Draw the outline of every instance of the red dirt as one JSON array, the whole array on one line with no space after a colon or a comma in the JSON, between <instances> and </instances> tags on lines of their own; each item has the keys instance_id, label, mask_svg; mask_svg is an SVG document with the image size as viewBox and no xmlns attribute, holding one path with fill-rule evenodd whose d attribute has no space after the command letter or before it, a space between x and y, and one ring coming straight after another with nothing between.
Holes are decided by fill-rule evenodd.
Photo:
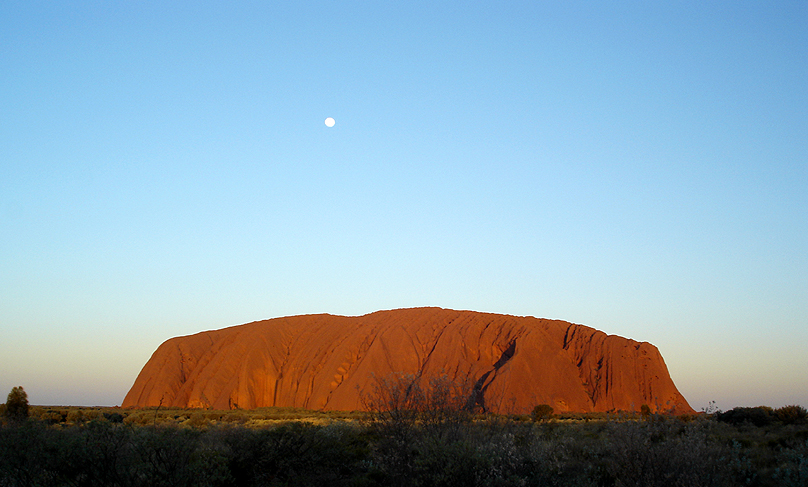
<instances>
[{"instance_id":1,"label":"red dirt","mask_svg":"<svg viewBox=\"0 0 808 487\"><path fill-rule=\"evenodd\" d=\"M378 312L358 317L308 315L271 319L168 340L161 345L146 364L121 405L127 407L169 406L174 407L250 408L276 406L331 410L362 410L361 395L371 393L376 380L397 373L429 378L446 375L452 380L477 382L481 387L483 403L488 410L503 413L527 413L537 404L549 404L558 412L637 411L645 403L655 412L690 413L694 412L674 385L656 346L600 332L592 328L561 321L435 308L413 308Z\"/></svg>"}]
</instances>

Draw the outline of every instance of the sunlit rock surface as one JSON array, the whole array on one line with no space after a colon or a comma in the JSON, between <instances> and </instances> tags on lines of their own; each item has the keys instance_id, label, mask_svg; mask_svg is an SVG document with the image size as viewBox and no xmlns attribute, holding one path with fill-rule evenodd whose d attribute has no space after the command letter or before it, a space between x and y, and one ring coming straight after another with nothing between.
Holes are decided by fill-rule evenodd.
<instances>
[{"instance_id":1,"label":"sunlit rock surface","mask_svg":"<svg viewBox=\"0 0 808 487\"><path fill-rule=\"evenodd\" d=\"M305 315L266 320L168 340L159 347L141 371L121 406L208 407L218 409L277 406L332 410L362 410L361 394L370 394L377 380L398 373L428 378L445 375L460 382L477 384L479 402L489 411L504 413L527 413L537 404L549 404L558 412L637 411L645 403L654 411L681 413L694 412L674 385L658 349L651 344L606 334L589 327L555 320L433 308L418 308L374 312L364 316Z\"/></svg>"}]
</instances>

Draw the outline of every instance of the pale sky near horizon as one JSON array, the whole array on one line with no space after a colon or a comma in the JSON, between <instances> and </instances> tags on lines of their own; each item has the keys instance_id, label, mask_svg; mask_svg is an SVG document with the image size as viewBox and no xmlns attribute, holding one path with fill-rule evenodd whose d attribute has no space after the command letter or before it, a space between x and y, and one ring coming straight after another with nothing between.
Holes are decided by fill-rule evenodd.
<instances>
[{"instance_id":1,"label":"pale sky near horizon","mask_svg":"<svg viewBox=\"0 0 808 487\"><path fill-rule=\"evenodd\" d=\"M657 345L676 384L693 408L808 404L808 16L806 2L498 2L72 2L8 1L0 3L0 396L21 384L34 405L119 405L152 352L167 338L274 317L316 313L359 315L383 309L429 306L561 319Z\"/></svg>"}]
</instances>

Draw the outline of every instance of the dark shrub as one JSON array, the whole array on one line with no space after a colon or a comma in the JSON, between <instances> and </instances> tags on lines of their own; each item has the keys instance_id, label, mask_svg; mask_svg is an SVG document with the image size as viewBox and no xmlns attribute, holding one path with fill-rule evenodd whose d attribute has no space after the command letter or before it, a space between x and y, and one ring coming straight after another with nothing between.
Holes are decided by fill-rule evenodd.
<instances>
[{"instance_id":1,"label":"dark shrub","mask_svg":"<svg viewBox=\"0 0 808 487\"><path fill-rule=\"evenodd\" d=\"M350 425L334 424L322 427L298 422L264 429L256 430L239 427L223 427L210 432L228 451L228 467L234 486L273 486L277 485L325 487L330 486L354 485L363 475L364 468L362 464L368 456L367 442L361 435L361 429Z\"/></svg>"},{"instance_id":2,"label":"dark shrub","mask_svg":"<svg viewBox=\"0 0 808 487\"><path fill-rule=\"evenodd\" d=\"M779 486L787 487L790 486L804 486L808 485L808 441L794 448L787 448L780 451L778 455L778 466L774 472L773 477L777 482Z\"/></svg>"},{"instance_id":3,"label":"dark shrub","mask_svg":"<svg viewBox=\"0 0 808 487\"><path fill-rule=\"evenodd\" d=\"M72 470L76 468L71 461L71 456L76 450L76 441L74 437L59 430L50 429L42 422L28 421L30 422L14 422L7 426L0 428L0 486L34 486L67 485L66 479L70 478Z\"/></svg>"},{"instance_id":4,"label":"dark shrub","mask_svg":"<svg viewBox=\"0 0 808 487\"><path fill-rule=\"evenodd\" d=\"M111 413L104 413L103 415L105 419L111 423L122 423L124 418L122 414L115 412Z\"/></svg>"},{"instance_id":5,"label":"dark shrub","mask_svg":"<svg viewBox=\"0 0 808 487\"><path fill-rule=\"evenodd\" d=\"M760 427L771 424L774 419L771 408L765 407L738 407L727 411L718 413L715 418L719 421L735 425L739 425L745 423L749 423L755 426Z\"/></svg>"},{"instance_id":6,"label":"dark shrub","mask_svg":"<svg viewBox=\"0 0 808 487\"><path fill-rule=\"evenodd\" d=\"M531 417L534 422L536 422L551 418L553 414L554 410L552 407L546 404L541 404L536 406L535 406L531 413Z\"/></svg>"},{"instance_id":7,"label":"dark shrub","mask_svg":"<svg viewBox=\"0 0 808 487\"><path fill-rule=\"evenodd\" d=\"M92 486L99 485L118 486L133 485L135 480L131 474L136 466L134 453L131 448L134 430L119 423L114 423L104 420L89 421L85 426L66 429L60 432L76 439L73 444L69 462L72 467L73 473L72 477L76 479L76 485L85 485Z\"/></svg>"},{"instance_id":8,"label":"dark shrub","mask_svg":"<svg viewBox=\"0 0 808 487\"><path fill-rule=\"evenodd\" d=\"M423 442L419 442L416 453L413 459L413 469L404 484L414 486L470 486L481 485L480 481L485 474L491 470L490 458L482 455L472 443L467 441L457 441L445 444L428 437Z\"/></svg>"}]
</instances>

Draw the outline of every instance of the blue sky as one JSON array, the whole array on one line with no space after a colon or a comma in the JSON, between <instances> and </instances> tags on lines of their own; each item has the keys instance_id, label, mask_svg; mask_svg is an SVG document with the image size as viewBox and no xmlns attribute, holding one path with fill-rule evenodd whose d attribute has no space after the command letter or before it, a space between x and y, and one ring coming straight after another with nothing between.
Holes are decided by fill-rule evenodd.
<instances>
[{"instance_id":1,"label":"blue sky","mask_svg":"<svg viewBox=\"0 0 808 487\"><path fill-rule=\"evenodd\" d=\"M808 404L808 134L808 6L803 2L498 2L236 2L9 2L0 7L0 391L22 384L35 404L118 405L152 352L167 338L278 316L315 313L358 315L382 309L430 306L562 319L657 345L677 385L693 407Z\"/></svg>"}]
</instances>

